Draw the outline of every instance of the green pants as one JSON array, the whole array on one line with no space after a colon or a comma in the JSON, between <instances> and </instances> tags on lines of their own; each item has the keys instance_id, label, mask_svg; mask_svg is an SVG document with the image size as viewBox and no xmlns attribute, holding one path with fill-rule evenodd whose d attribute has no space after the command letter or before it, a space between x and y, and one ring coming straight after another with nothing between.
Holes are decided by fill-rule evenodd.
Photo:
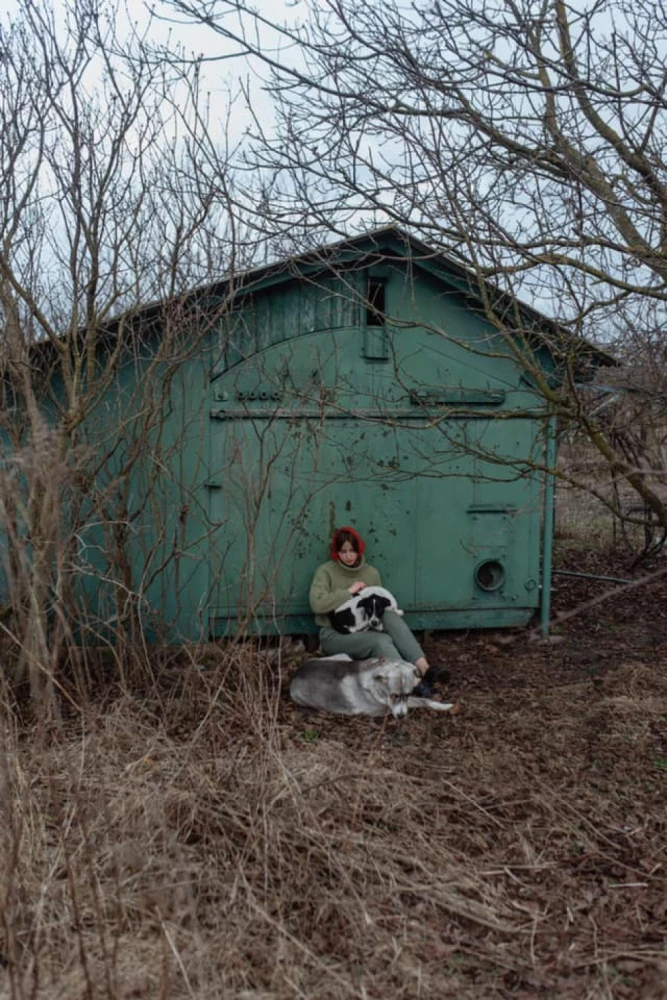
<instances>
[{"instance_id":1,"label":"green pants","mask_svg":"<svg viewBox=\"0 0 667 1000\"><path fill-rule=\"evenodd\" d=\"M401 659L414 663L424 656L422 649L401 616L392 611L387 611L383 617L384 632L370 630L351 634L342 634L330 627L323 627L320 631L320 644L324 655L331 655L344 652L354 659L364 659L378 657L393 659Z\"/></svg>"}]
</instances>

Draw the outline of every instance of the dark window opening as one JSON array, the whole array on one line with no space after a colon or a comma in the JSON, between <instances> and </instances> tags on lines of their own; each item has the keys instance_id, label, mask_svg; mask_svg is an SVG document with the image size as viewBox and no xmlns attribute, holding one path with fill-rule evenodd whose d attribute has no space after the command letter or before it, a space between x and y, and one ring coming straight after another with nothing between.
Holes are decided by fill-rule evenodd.
<instances>
[{"instance_id":1,"label":"dark window opening","mask_svg":"<svg viewBox=\"0 0 667 1000\"><path fill-rule=\"evenodd\" d=\"M385 281L370 280L368 287L368 298L366 314L366 322L367 326L383 326L385 321Z\"/></svg>"}]
</instances>

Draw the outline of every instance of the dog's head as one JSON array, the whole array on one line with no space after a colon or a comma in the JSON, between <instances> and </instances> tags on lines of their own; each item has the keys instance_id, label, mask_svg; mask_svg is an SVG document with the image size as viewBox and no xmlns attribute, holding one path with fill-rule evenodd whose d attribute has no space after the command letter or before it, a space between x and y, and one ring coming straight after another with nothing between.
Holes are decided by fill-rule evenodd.
<instances>
[{"instance_id":1,"label":"dog's head","mask_svg":"<svg viewBox=\"0 0 667 1000\"><path fill-rule=\"evenodd\" d=\"M372 593L367 596L363 596L363 591L362 595L357 604L357 608L362 610L366 618L368 628L373 629L378 629L382 622L382 618L386 610L391 604L391 600L376 593Z\"/></svg>"},{"instance_id":2,"label":"dog's head","mask_svg":"<svg viewBox=\"0 0 667 1000\"><path fill-rule=\"evenodd\" d=\"M377 700L388 707L392 715L396 718L406 717L408 710L407 698L419 682L421 675L415 666L407 661L399 660L377 659L369 675L369 689Z\"/></svg>"}]
</instances>

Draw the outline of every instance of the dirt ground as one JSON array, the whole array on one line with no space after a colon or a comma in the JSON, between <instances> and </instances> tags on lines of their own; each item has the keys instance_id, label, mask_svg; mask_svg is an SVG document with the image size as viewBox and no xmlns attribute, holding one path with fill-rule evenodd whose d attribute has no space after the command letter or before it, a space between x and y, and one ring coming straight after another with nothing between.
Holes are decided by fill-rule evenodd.
<instances>
[{"instance_id":1,"label":"dirt ground","mask_svg":"<svg viewBox=\"0 0 667 1000\"><path fill-rule=\"evenodd\" d=\"M666 576L555 626L550 643L529 641L525 632L432 634L424 638L428 655L452 671L447 696L463 706L455 718L414 711L404 721L327 717L298 708L284 696L298 657L212 646L195 663L173 658L155 670L153 682L111 690L77 722L47 736L18 728L7 747L0 871L0 998L239 998L403 998L615 1000L667 1000L667 580ZM613 586L609 583L558 576L553 613L571 609ZM623 563L575 552L560 552L558 568L626 577Z\"/></svg>"},{"instance_id":2,"label":"dirt ground","mask_svg":"<svg viewBox=\"0 0 667 1000\"><path fill-rule=\"evenodd\" d=\"M283 714L293 730L302 725L308 739L343 743L352 760L368 754L395 774L394 791L398 804L405 786L417 787L423 830L415 845L423 891L408 904L420 924L421 959L431 970L424 997L624 997L646 1000L667 999L667 576L651 585L622 595L552 628L550 641L528 641L522 633L444 633L425 637L430 661L448 666L452 675L446 698L461 702L462 714L453 718L414 712L405 723L309 718L307 728L300 710L286 706ZM553 610L555 618L615 587L612 583L556 575ZM559 569L627 578L624 562L574 551L560 554ZM427 885L451 879L474 912L429 899ZM453 861L451 870L436 863L435 841ZM397 806L385 802L377 819L393 815ZM431 969L439 961L440 976Z\"/></svg>"}]
</instances>

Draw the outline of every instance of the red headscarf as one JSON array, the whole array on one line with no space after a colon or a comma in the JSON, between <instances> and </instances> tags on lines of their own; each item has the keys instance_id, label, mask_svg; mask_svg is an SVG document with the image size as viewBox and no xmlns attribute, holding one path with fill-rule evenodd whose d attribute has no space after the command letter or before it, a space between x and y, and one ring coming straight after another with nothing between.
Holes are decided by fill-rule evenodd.
<instances>
[{"instance_id":1,"label":"red headscarf","mask_svg":"<svg viewBox=\"0 0 667 1000\"><path fill-rule=\"evenodd\" d=\"M332 538L330 552L331 560L338 561L339 543L339 537L342 532L346 532L352 535L357 542L357 546L359 558L363 556L365 549L365 543L359 534L354 528L348 526L344 526L336 529Z\"/></svg>"}]
</instances>

